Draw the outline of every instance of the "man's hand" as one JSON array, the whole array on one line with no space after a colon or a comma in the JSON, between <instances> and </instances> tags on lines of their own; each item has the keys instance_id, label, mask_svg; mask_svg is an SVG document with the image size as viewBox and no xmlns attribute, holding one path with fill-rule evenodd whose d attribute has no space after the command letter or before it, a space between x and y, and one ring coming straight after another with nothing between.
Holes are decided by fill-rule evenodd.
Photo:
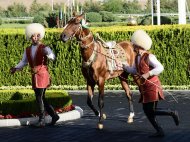
<instances>
[{"instance_id":1,"label":"man's hand","mask_svg":"<svg viewBox=\"0 0 190 142\"><path fill-rule=\"evenodd\" d=\"M150 76L149 72L146 73L141 76L145 79L149 78Z\"/></svg>"},{"instance_id":2,"label":"man's hand","mask_svg":"<svg viewBox=\"0 0 190 142\"><path fill-rule=\"evenodd\" d=\"M17 68L12 67L10 70L10 73L13 74L17 71Z\"/></svg>"}]
</instances>

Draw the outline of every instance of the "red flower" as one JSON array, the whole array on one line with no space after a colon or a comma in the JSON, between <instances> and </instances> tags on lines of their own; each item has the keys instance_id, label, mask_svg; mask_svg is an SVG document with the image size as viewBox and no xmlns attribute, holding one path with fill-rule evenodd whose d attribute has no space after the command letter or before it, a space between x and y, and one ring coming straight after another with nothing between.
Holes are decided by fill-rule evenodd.
<instances>
[{"instance_id":1,"label":"red flower","mask_svg":"<svg viewBox=\"0 0 190 142\"><path fill-rule=\"evenodd\" d=\"M4 119L4 116L0 114L0 119Z\"/></svg>"},{"instance_id":2,"label":"red flower","mask_svg":"<svg viewBox=\"0 0 190 142\"><path fill-rule=\"evenodd\" d=\"M12 115L8 114L7 115L6 114L4 118L7 119L12 119L13 118Z\"/></svg>"}]
</instances>

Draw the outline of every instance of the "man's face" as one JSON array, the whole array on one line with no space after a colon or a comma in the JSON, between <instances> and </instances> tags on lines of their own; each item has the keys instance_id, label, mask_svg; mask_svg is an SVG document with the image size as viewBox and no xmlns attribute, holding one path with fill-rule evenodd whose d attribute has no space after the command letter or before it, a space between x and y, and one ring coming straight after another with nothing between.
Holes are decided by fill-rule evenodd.
<instances>
[{"instance_id":1,"label":"man's face","mask_svg":"<svg viewBox=\"0 0 190 142\"><path fill-rule=\"evenodd\" d=\"M137 45L133 44L134 50L138 55L140 51L145 51L143 48Z\"/></svg>"},{"instance_id":2,"label":"man's face","mask_svg":"<svg viewBox=\"0 0 190 142\"><path fill-rule=\"evenodd\" d=\"M138 46L134 44L133 43L134 51L137 53L139 53L139 46Z\"/></svg>"},{"instance_id":3,"label":"man's face","mask_svg":"<svg viewBox=\"0 0 190 142\"><path fill-rule=\"evenodd\" d=\"M37 44L39 43L40 39L40 34L36 33L37 34L33 34L31 38L32 42L32 44L36 45Z\"/></svg>"}]
</instances>

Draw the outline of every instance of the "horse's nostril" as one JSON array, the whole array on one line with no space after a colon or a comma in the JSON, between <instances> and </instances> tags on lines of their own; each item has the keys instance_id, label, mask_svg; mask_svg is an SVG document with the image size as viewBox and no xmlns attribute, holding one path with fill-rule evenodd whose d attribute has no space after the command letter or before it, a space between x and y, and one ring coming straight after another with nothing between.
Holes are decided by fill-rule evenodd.
<instances>
[{"instance_id":1,"label":"horse's nostril","mask_svg":"<svg viewBox=\"0 0 190 142\"><path fill-rule=\"evenodd\" d=\"M64 34L61 34L60 38L64 43L66 41L66 37L68 37Z\"/></svg>"}]
</instances>

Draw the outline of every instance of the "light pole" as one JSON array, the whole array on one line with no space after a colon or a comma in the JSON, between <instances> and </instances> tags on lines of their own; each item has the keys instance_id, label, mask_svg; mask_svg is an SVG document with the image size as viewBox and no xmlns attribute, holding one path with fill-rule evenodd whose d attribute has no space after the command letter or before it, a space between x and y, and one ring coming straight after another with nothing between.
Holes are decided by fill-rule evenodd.
<instances>
[{"instance_id":1,"label":"light pole","mask_svg":"<svg viewBox=\"0 0 190 142\"><path fill-rule=\"evenodd\" d=\"M151 11L152 21L152 25L154 25L154 0L151 0Z\"/></svg>"},{"instance_id":2,"label":"light pole","mask_svg":"<svg viewBox=\"0 0 190 142\"><path fill-rule=\"evenodd\" d=\"M152 25L154 25L154 14L156 11L157 21L157 25L160 25L160 0L151 0L151 9L152 21Z\"/></svg>"},{"instance_id":3,"label":"light pole","mask_svg":"<svg viewBox=\"0 0 190 142\"><path fill-rule=\"evenodd\" d=\"M52 6L52 12L54 10L53 7L53 2L54 4L53 0L51 0Z\"/></svg>"},{"instance_id":4,"label":"light pole","mask_svg":"<svg viewBox=\"0 0 190 142\"><path fill-rule=\"evenodd\" d=\"M186 24L186 9L185 4L186 0L178 0L178 14L179 20L179 24Z\"/></svg>"},{"instance_id":5,"label":"light pole","mask_svg":"<svg viewBox=\"0 0 190 142\"><path fill-rule=\"evenodd\" d=\"M157 0L157 4L156 2L157 6L156 10L157 14L157 25L160 25L160 0Z\"/></svg>"}]
</instances>

